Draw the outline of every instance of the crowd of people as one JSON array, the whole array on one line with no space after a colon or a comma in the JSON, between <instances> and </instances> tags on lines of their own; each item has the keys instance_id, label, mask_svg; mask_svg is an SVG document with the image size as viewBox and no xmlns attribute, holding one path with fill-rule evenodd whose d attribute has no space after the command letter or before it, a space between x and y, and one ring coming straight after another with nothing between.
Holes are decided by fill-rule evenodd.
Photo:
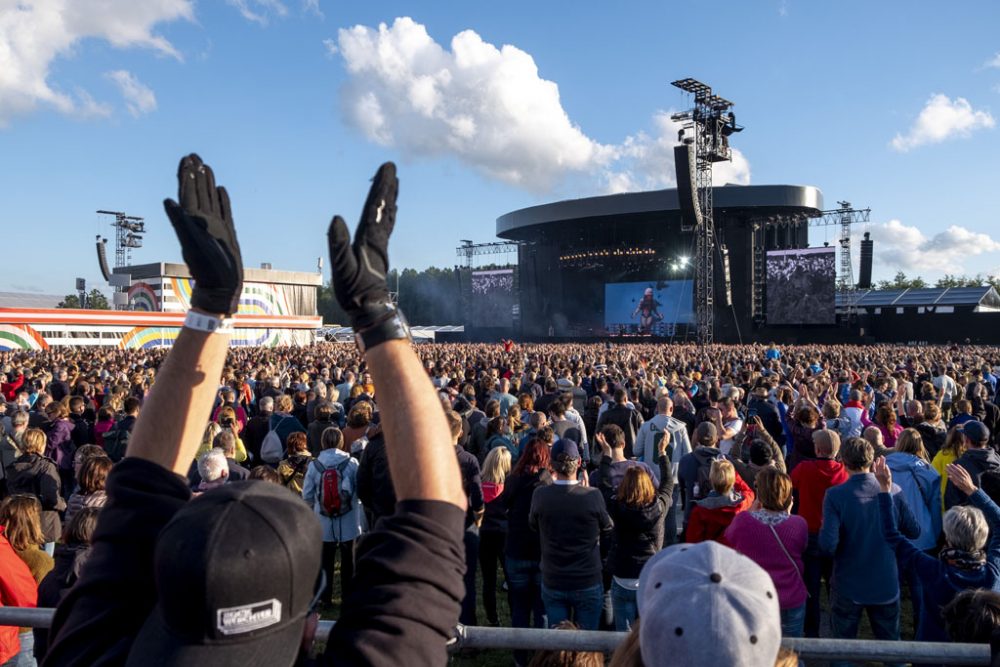
<instances>
[{"instance_id":1,"label":"crowd of people","mask_svg":"<svg viewBox=\"0 0 1000 667\"><path fill-rule=\"evenodd\" d=\"M909 589L916 640L949 641L944 612L961 592L1000 588L1000 460L995 449L1000 428L994 348L815 347L764 348L759 346L549 345L435 344L414 347L446 417L467 503L463 533L465 573L461 623L545 627L571 620L578 628L631 630L638 623L640 573L665 545L714 541L749 557L770 575L779 601L782 637L817 636L825 612L831 637L854 638L864 611L877 638L900 639L901 590ZM396 499L382 431L385 407L363 356L352 344L322 344L300 349L230 349L196 456L187 466L186 483L198 495L244 479L273 482L300 496L322 525L320 603L331 604L338 561L341 593L352 590L356 546L377 522L395 511ZM39 604L54 605L77 575L105 495L105 482L142 414L167 352L89 349L4 354L3 517L7 539L30 569ZM36 630L34 653L44 656L45 634ZM824 581L828 587L829 609L819 608ZM21 646L31 650L31 632L20 632ZM479 594L486 617L476 617Z\"/></svg>"},{"instance_id":2,"label":"crowd of people","mask_svg":"<svg viewBox=\"0 0 1000 667\"><path fill-rule=\"evenodd\" d=\"M684 664L794 665L798 657L781 648L782 638L812 636L856 637L864 614L878 639L899 640L903 590L909 590L916 640L1000 643L1000 408L995 404L1000 349L980 347L536 344L410 344L405 321L390 302L384 280L398 184L391 163L377 172L353 240L339 216L328 230L335 293L358 335L357 345L328 343L299 348L229 348L229 322L241 289L242 263L227 194L201 159L192 154L180 162L178 202L164 203L195 281L191 312L170 351L75 348L0 353L4 409L0 424L0 603L6 607L57 606L51 629L0 628L0 665L187 664L443 665L457 624L625 630L627 638L611 659L616 666ZM515 650L517 665L603 664L599 653ZM313 653L319 611L340 589L340 614L321 654Z\"/></svg>"}]
</instances>

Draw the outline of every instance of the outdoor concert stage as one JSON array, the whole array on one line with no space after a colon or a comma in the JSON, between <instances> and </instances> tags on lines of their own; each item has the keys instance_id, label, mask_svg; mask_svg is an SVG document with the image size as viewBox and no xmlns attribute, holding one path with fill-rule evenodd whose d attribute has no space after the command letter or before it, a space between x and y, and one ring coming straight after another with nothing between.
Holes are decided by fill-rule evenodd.
<instances>
[{"instance_id":1,"label":"outdoor concert stage","mask_svg":"<svg viewBox=\"0 0 1000 667\"><path fill-rule=\"evenodd\" d=\"M632 302L651 285L666 317L649 332L659 338L686 340L694 337L694 312L690 294L694 276L695 237L692 230L683 228L677 190L671 189L560 201L510 212L496 219L497 237L522 243L518 251L519 329L525 337L628 337L640 334L640 317L630 318ZM728 186L714 188L714 212L718 241L727 250L732 293L732 307L726 306L723 257L716 255L716 341L734 341L753 337L755 316L762 316L763 302L752 293L756 270L761 281L767 251L808 246L808 219L823 211L823 195L817 187L792 185Z\"/></svg>"},{"instance_id":2,"label":"outdoor concert stage","mask_svg":"<svg viewBox=\"0 0 1000 667\"><path fill-rule=\"evenodd\" d=\"M493 340L511 335L523 340L695 341L693 294L695 237L692 229L683 227L677 190L669 189L559 201L510 212L496 219L497 237L516 244L517 268L496 267L463 272L463 296L467 301L466 339ZM714 188L714 217L719 247L715 256L715 340L720 343L749 342L942 342L960 340L1000 342L1000 295L990 287L935 290L834 292L837 275L833 247L808 249L809 222L823 211L823 195L817 187L794 185L728 186ZM657 315L644 321L644 303L654 303ZM728 264L731 306L726 297L726 264ZM466 246L469 269L474 246Z\"/></svg>"}]
</instances>

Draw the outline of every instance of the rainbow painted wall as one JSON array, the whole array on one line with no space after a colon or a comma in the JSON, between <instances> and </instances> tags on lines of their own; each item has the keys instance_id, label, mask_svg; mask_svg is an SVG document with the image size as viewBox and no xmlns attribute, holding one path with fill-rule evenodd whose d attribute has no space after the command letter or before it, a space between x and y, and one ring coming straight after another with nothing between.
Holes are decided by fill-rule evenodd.
<instances>
[{"instance_id":1,"label":"rainbow painted wall","mask_svg":"<svg viewBox=\"0 0 1000 667\"><path fill-rule=\"evenodd\" d=\"M0 309L0 351L39 350L63 346L94 346L139 349L171 346L176 339L184 318L184 313L171 313L139 310L127 311L106 311L63 309ZM321 323L320 316L305 316L244 313L242 309L234 318L235 332L231 339L231 346L303 346L313 343Z\"/></svg>"}]
</instances>

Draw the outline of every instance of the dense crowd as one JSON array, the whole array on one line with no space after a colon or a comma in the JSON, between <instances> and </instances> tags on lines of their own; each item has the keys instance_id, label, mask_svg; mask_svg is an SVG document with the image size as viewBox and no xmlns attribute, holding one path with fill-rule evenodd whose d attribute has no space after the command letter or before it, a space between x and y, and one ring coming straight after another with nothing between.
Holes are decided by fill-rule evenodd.
<instances>
[{"instance_id":1,"label":"dense crowd","mask_svg":"<svg viewBox=\"0 0 1000 667\"><path fill-rule=\"evenodd\" d=\"M377 171L353 237L338 215L327 228L334 293L356 333L356 345L229 349L232 320L242 288L243 264L228 195L199 157L189 154L178 166L178 201L164 203L194 281L190 310L170 351L86 348L0 353L4 410L0 424L0 605L57 607L49 631L0 627L0 665L160 664L165 665L445 665L458 622L498 624L508 616L513 626L628 630L611 663L619 667L701 664L791 667L798 657L781 647L782 638L817 635L825 615L832 637L855 638L864 613L878 639L900 640L901 589L909 588L917 639L1000 643L1000 477L997 349L972 347L589 345L414 345L385 284L398 187L394 164ZM541 649L513 654L517 665L600 665L602 654ZM320 609L340 588L340 614L320 653L314 651Z\"/></svg>"},{"instance_id":2,"label":"dense crowd","mask_svg":"<svg viewBox=\"0 0 1000 667\"><path fill-rule=\"evenodd\" d=\"M554 626L571 619L578 627L632 629L641 615L637 595L643 567L664 545L715 541L746 555L771 575L779 602L783 637L819 636L821 614L828 614L832 637L855 638L864 611L877 638L899 639L901 588L910 588L916 640L952 639L947 613L961 592L1000 587L1000 459L995 452L1000 412L994 402L1000 349L967 347L819 346L772 348L758 346L433 344L414 347L446 413L468 503L465 524L466 587L460 621L499 625L504 601L513 626ZM323 524L321 603L331 604L337 559L341 592L352 588L355 546L380 518L393 514L396 501L380 426L384 410L364 358L352 344L323 344L302 349L230 349L197 456L190 464L187 484L198 495L246 478L281 484L301 496ZM78 574L104 497L107 474L122 457L166 352L85 349L3 354L3 519L8 540L31 570L40 605L53 606ZM45 655L45 632L36 630L35 655ZM823 582L829 586L829 609L819 609ZM478 594L487 618L476 618Z\"/></svg>"}]
</instances>

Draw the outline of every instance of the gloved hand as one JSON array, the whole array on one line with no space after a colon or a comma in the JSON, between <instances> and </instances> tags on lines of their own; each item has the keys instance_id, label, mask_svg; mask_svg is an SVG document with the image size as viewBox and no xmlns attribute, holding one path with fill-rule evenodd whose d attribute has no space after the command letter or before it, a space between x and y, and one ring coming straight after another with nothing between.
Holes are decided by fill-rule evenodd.
<instances>
[{"instance_id":1,"label":"gloved hand","mask_svg":"<svg viewBox=\"0 0 1000 667\"><path fill-rule=\"evenodd\" d=\"M374 177L353 242L344 220L338 215L333 218L328 231L328 242L331 261L333 286L337 300L349 317L355 332L362 333L397 316L397 312L390 299L386 279L388 268L388 241L395 223L398 182L394 163L388 162L382 165Z\"/></svg>"},{"instance_id":2,"label":"gloved hand","mask_svg":"<svg viewBox=\"0 0 1000 667\"><path fill-rule=\"evenodd\" d=\"M241 253L233 222L229 197L224 187L216 187L213 171L195 153L181 159L178 171L180 205L171 199L164 200L165 210L172 223L181 245L183 258L195 280L190 305L211 314L231 315L236 313L243 282L243 270Z\"/></svg>"}]
</instances>

